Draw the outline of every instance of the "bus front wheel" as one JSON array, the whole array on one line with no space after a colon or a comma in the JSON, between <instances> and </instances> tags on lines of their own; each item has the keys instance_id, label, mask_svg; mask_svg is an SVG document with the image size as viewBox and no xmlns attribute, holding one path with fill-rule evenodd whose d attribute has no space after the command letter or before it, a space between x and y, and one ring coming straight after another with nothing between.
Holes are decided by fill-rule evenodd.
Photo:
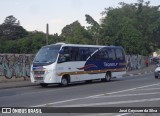
<instances>
[{"instance_id":1,"label":"bus front wheel","mask_svg":"<svg viewBox=\"0 0 160 116\"><path fill-rule=\"evenodd\" d=\"M45 83L41 83L39 84L43 87L47 87L49 85Z\"/></svg>"},{"instance_id":2,"label":"bus front wheel","mask_svg":"<svg viewBox=\"0 0 160 116\"><path fill-rule=\"evenodd\" d=\"M61 80L61 86L67 86L68 84L68 79L65 77L64 76Z\"/></svg>"}]
</instances>

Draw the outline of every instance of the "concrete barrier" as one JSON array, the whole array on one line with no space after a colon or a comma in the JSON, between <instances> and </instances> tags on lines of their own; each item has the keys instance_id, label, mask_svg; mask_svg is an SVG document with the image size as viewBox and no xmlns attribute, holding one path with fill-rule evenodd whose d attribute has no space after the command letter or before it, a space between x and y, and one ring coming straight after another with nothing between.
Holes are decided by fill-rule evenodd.
<instances>
[{"instance_id":1,"label":"concrete barrier","mask_svg":"<svg viewBox=\"0 0 160 116\"><path fill-rule=\"evenodd\" d=\"M147 57L149 60L149 64L151 64L151 62L150 57L139 55L126 55L126 60L127 64L126 69L127 67L127 71L140 69L146 67L146 64L145 64Z\"/></svg>"},{"instance_id":2,"label":"concrete barrier","mask_svg":"<svg viewBox=\"0 0 160 116\"><path fill-rule=\"evenodd\" d=\"M0 54L0 82L9 80L9 81L13 80L15 81L20 80L24 80L29 79L30 75L30 67L33 60L34 56L33 54Z\"/></svg>"},{"instance_id":3,"label":"concrete barrier","mask_svg":"<svg viewBox=\"0 0 160 116\"><path fill-rule=\"evenodd\" d=\"M30 74L30 67L35 55L33 54L0 54L0 82L11 81L18 81L29 80ZM141 68L145 67L145 62L146 58L145 56L137 55L126 55L127 66L126 67L128 71L131 70L141 69Z\"/></svg>"}]
</instances>

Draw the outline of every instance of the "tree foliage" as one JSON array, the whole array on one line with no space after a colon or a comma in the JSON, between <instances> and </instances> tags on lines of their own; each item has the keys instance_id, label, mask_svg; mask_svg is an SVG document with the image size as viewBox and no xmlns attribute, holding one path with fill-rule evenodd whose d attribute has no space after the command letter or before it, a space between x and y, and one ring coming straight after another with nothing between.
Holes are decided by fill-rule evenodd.
<instances>
[{"instance_id":1,"label":"tree foliage","mask_svg":"<svg viewBox=\"0 0 160 116\"><path fill-rule=\"evenodd\" d=\"M46 35L46 34L42 32L35 31L31 32L27 32L21 25L20 27L20 21L16 21L18 20L13 16L11 16L13 15L6 17L3 24L0 25L0 53L36 53L40 48L46 44L46 39L45 41ZM49 44L52 44L62 40L61 37L56 34L54 35L49 35Z\"/></svg>"},{"instance_id":2,"label":"tree foliage","mask_svg":"<svg viewBox=\"0 0 160 116\"><path fill-rule=\"evenodd\" d=\"M3 24L8 25L15 25L19 26L20 24L19 20L18 22L17 19L12 15L9 16L5 18L7 19L5 19Z\"/></svg>"},{"instance_id":3,"label":"tree foliage","mask_svg":"<svg viewBox=\"0 0 160 116\"><path fill-rule=\"evenodd\" d=\"M42 46L46 45L46 39L45 41L46 34L42 32L34 31L32 32L28 32L28 35L26 37L16 40L10 40L4 41L0 39L0 53L36 53ZM49 42L47 43L52 44L53 44L57 42L57 38L60 39L61 39L61 37L57 35L58 36L53 35L49 35Z\"/></svg>"},{"instance_id":4,"label":"tree foliage","mask_svg":"<svg viewBox=\"0 0 160 116\"><path fill-rule=\"evenodd\" d=\"M6 40L16 40L22 38L27 35L27 31L21 26L20 25L20 21L16 21L18 20L12 15L7 17L5 18L7 19L5 19L3 24L0 25L0 38Z\"/></svg>"},{"instance_id":5,"label":"tree foliage","mask_svg":"<svg viewBox=\"0 0 160 116\"><path fill-rule=\"evenodd\" d=\"M101 28L99 24L97 24L99 23L95 21L90 15L87 14L85 15L87 23L91 25L92 26L89 26L87 27L88 31L92 37L92 42L93 40L94 44L98 44L97 45L101 42L99 41L101 36L100 37L101 32Z\"/></svg>"},{"instance_id":6,"label":"tree foliage","mask_svg":"<svg viewBox=\"0 0 160 116\"><path fill-rule=\"evenodd\" d=\"M106 8L102 15L106 16L102 19L102 24L103 36L106 40L106 44L111 45L120 45L124 47L128 54L142 54L146 55L151 53L156 47L160 47L157 41L159 41L160 33L160 27L159 29L160 23L160 15L159 6L150 6L150 2L144 2L143 0L139 0L138 3L127 4L123 2L119 3L122 6L119 8Z\"/></svg>"},{"instance_id":7,"label":"tree foliage","mask_svg":"<svg viewBox=\"0 0 160 116\"><path fill-rule=\"evenodd\" d=\"M49 45L58 42L62 42L80 44L89 44L110 45L123 46L127 54L137 54L148 55L160 47L160 6L151 6L149 1L145 2L142 0L137 0L137 3L133 3L129 4L122 2L119 3L120 7L115 8L111 7L106 8L102 13L102 17L100 20L101 22L99 23L92 18L89 14L85 14L86 22L90 25L85 28L77 21L67 25L62 29L62 32L59 36L57 33L53 35L49 35ZM27 32L21 25L20 27L20 21L16 19L13 15L9 15L0 26L0 53L36 53L40 48L46 44L45 39L46 36L45 33L36 31L31 32Z\"/></svg>"},{"instance_id":8,"label":"tree foliage","mask_svg":"<svg viewBox=\"0 0 160 116\"><path fill-rule=\"evenodd\" d=\"M70 43L84 44L88 44L92 43L90 34L89 34L87 30L82 26L81 25L78 21L73 22L72 24L65 26L62 30L61 36L64 38L65 38L65 42Z\"/></svg>"}]
</instances>

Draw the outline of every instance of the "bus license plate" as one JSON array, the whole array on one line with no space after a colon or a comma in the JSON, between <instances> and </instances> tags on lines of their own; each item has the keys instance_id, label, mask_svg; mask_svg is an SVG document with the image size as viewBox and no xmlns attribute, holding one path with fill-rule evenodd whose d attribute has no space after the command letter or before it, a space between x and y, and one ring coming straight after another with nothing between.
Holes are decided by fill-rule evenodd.
<instances>
[{"instance_id":1,"label":"bus license plate","mask_svg":"<svg viewBox=\"0 0 160 116\"><path fill-rule=\"evenodd\" d=\"M35 78L42 78L42 75L35 75Z\"/></svg>"}]
</instances>

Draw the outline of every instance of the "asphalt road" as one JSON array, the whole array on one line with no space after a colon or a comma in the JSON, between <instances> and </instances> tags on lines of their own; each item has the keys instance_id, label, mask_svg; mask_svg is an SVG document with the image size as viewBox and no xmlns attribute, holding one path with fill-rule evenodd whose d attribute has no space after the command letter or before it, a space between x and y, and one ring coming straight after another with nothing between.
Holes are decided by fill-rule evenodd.
<instances>
[{"instance_id":1,"label":"asphalt road","mask_svg":"<svg viewBox=\"0 0 160 116\"><path fill-rule=\"evenodd\" d=\"M103 106L110 107L160 107L160 80L154 78L153 73L143 75L139 76L127 77L113 79L109 82L103 82L97 81L90 84L81 83L77 84L73 84L67 87L60 87L56 85L53 85L46 88L43 88L39 86L35 86L16 88L4 89L0 89L0 107L24 107L28 106L43 107L58 107L56 106L65 107L99 107Z\"/></svg>"},{"instance_id":2,"label":"asphalt road","mask_svg":"<svg viewBox=\"0 0 160 116\"><path fill-rule=\"evenodd\" d=\"M128 77L118 78L112 79L111 82L104 82L96 81L90 84L81 83L77 84L73 84L67 87L60 87L56 85L52 85L46 88L43 88L39 86L34 86L17 88L3 89L0 90L0 107L25 107L29 106L36 107L98 107L121 107L125 111L124 107L160 107L160 80L154 78L153 73L145 74L146 75ZM126 112L122 112L122 114L125 113ZM160 112L159 109L158 112ZM102 115L104 114L99 114Z\"/></svg>"}]
</instances>

